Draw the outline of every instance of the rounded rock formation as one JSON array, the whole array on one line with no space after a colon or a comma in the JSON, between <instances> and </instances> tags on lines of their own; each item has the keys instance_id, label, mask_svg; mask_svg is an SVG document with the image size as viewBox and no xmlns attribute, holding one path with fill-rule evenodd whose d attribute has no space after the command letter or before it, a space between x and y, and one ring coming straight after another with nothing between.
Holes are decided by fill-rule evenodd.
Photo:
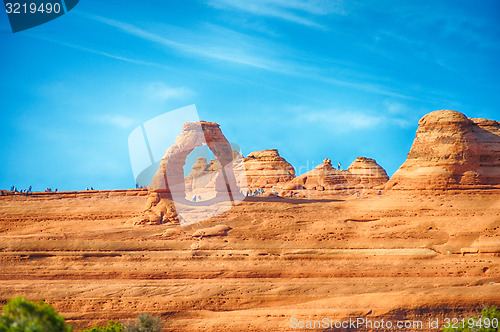
<instances>
[{"instance_id":1,"label":"rounded rock formation","mask_svg":"<svg viewBox=\"0 0 500 332\"><path fill-rule=\"evenodd\" d=\"M361 184L371 188L381 185L387 182L389 179L386 172L375 160L371 158L361 157L357 157L357 159L348 167L348 171L354 176L359 178Z\"/></svg>"},{"instance_id":2,"label":"rounded rock formation","mask_svg":"<svg viewBox=\"0 0 500 332\"><path fill-rule=\"evenodd\" d=\"M317 166L312 170L301 175L281 186L282 189L287 190L303 190L301 189L324 191L324 190L341 189L346 187L349 182L348 178L349 174L345 171L336 170L336 169L332 167L331 162L327 157L323 162L323 163Z\"/></svg>"},{"instance_id":3,"label":"rounded rock formation","mask_svg":"<svg viewBox=\"0 0 500 332\"><path fill-rule=\"evenodd\" d=\"M246 172L248 188L270 188L279 183L283 183L289 181L295 177L295 168L280 156L277 149L267 149L269 150L256 151L249 154L244 160L244 164Z\"/></svg>"},{"instance_id":4,"label":"rounded rock formation","mask_svg":"<svg viewBox=\"0 0 500 332\"><path fill-rule=\"evenodd\" d=\"M359 157L349 166L348 170L338 170L332 167L330 159L326 158L323 163L317 166L313 169L280 186L280 189L286 190L306 190L342 192L344 193L359 189L369 189L387 182L388 177L384 169L376 163L374 159L363 157Z\"/></svg>"},{"instance_id":5,"label":"rounded rock formation","mask_svg":"<svg viewBox=\"0 0 500 332\"><path fill-rule=\"evenodd\" d=\"M406 161L394 174L386 186L387 189L460 189L490 187L500 184L500 123L493 120L468 118L462 113L449 110L442 110L429 113L420 120L416 136Z\"/></svg>"}]
</instances>

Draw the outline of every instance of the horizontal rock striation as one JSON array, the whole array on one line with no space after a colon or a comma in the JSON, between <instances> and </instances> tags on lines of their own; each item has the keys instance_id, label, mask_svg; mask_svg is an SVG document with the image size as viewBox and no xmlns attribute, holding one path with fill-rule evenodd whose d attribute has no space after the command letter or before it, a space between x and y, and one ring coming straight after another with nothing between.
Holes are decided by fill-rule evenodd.
<instances>
[{"instance_id":1,"label":"horizontal rock striation","mask_svg":"<svg viewBox=\"0 0 500 332\"><path fill-rule=\"evenodd\" d=\"M461 189L490 187L500 185L500 123L494 120L467 118L464 114L449 110L442 110L427 114L419 122L419 127L416 133L416 137L406 160L386 185L386 189Z\"/></svg>"},{"instance_id":2,"label":"horizontal rock striation","mask_svg":"<svg viewBox=\"0 0 500 332\"><path fill-rule=\"evenodd\" d=\"M282 185L280 189L287 190L303 190L330 191L342 191L354 189L370 189L380 185L386 183L389 179L384 169L376 163L374 159L363 157L358 157L349 167L347 170L339 170L332 167L330 159L325 159L322 164L318 165L313 170L309 171Z\"/></svg>"},{"instance_id":3,"label":"horizontal rock striation","mask_svg":"<svg viewBox=\"0 0 500 332\"><path fill-rule=\"evenodd\" d=\"M244 160L244 164L247 178L247 184L249 188L270 188L279 183L283 183L292 180L295 176L295 170L293 166L287 162L284 158L280 156L277 149L269 149L267 150L251 152Z\"/></svg>"},{"instance_id":4,"label":"horizontal rock striation","mask_svg":"<svg viewBox=\"0 0 500 332\"><path fill-rule=\"evenodd\" d=\"M360 183L365 186L371 188L384 184L389 180L389 178L386 172L375 160L371 158L362 157L358 157L348 168L348 172L359 179Z\"/></svg>"}]
</instances>

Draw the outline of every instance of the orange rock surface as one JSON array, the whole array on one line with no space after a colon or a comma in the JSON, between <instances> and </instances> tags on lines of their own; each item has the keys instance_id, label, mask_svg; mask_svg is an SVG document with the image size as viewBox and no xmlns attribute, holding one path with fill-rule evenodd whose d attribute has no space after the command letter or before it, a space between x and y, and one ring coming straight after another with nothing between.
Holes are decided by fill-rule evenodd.
<instances>
[{"instance_id":1,"label":"orange rock surface","mask_svg":"<svg viewBox=\"0 0 500 332\"><path fill-rule=\"evenodd\" d=\"M0 196L0 298L3 303L14 296L23 296L31 300L44 299L55 307L77 330L110 320L126 321L144 312L160 315L166 322L165 331L290 331L290 320L346 319L359 317L390 320L420 320L426 323L429 318L465 317L482 309L483 305L500 304L500 194L498 190L438 191L384 191L382 195L367 190L361 197L334 195L311 200L274 197L250 197L231 210L203 222L184 227L175 224L136 226L125 223L140 214L149 199L145 190L56 193L42 193L31 196Z\"/></svg>"},{"instance_id":2,"label":"orange rock surface","mask_svg":"<svg viewBox=\"0 0 500 332\"><path fill-rule=\"evenodd\" d=\"M192 166L192 170L188 176L184 179L186 192L190 195L194 193L198 194L216 191L216 183L222 166L217 157L207 162L206 158L198 157ZM232 151L233 161L233 165L237 179L238 186L242 187L246 187L246 181L242 155L235 151Z\"/></svg>"},{"instance_id":3,"label":"orange rock surface","mask_svg":"<svg viewBox=\"0 0 500 332\"><path fill-rule=\"evenodd\" d=\"M464 114L454 111L442 110L427 114L419 122L419 127L411 149L405 162L394 174L385 187L389 189L446 189L469 188L487 188L500 185L500 123L494 120L467 118Z\"/></svg>"},{"instance_id":4,"label":"orange rock surface","mask_svg":"<svg viewBox=\"0 0 500 332\"><path fill-rule=\"evenodd\" d=\"M361 157L357 157L357 159L348 167L347 171L359 179L360 184L367 188L372 188L386 183L389 179L386 172L375 160L371 158Z\"/></svg>"},{"instance_id":5,"label":"orange rock surface","mask_svg":"<svg viewBox=\"0 0 500 332\"><path fill-rule=\"evenodd\" d=\"M281 188L285 190L316 190L321 191L328 190L341 189L349 186L350 174L345 171L338 170L332 167L330 159L325 159L323 163L315 167L316 168L303 174L284 184Z\"/></svg>"},{"instance_id":6,"label":"orange rock surface","mask_svg":"<svg viewBox=\"0 0 500 332\"><path fill-rule=\"evenodd\" d=\"M283 183L295 178L295 168L279 155L278 150L274 149L267 149L269 150L256 151L249 154L244 160L244 164L246 172L247 182L249 188L271 188L278 183Z\"/></svg>"},{"instance_id":7,"label":"orange rock surface","mask_svg":"<svg viewBox=\"0 0 500 332\"><path fill-rule=\"evenodd\" d=\"M376 163L374 159L363 157L358 157L349 167L347 170L339 170L332 167L331 162L328 158L323 161L323 163L317 166L312 170L298 176L290 181L279 186L279 188L288 191L292 190L297 191L297 195L307 195L300 191L306 190L309 194L312 191L319 191L321 195L323 191L332 191L332 193L352 193L373 188L382 184L386 183L389 179L384 169Z\"/></svg>"},{"instance_id":8,"label":"orange rock surface","mask_svg":"<svg viewBox=\"0 0 500 332\"><path fill-rule=\"evenodd\" d=\"M384 170L372 159L359 157L347 170L335 170L328 159L312 171L295 178L294 169L274 149L251 153L240 166L246 168L249 187L305 189L316 192L314 198L246 197L241 204L203 221L182 227L169 196L171 183L161 182L169 163L175 168L174 182L185 181L181 171L186 156L194 147L205 143L226 150L223 165L235 158L217 124L204 122L187 124L173 147L168 150L153 183L161 185L157 191L133 190L36 193L26 196L10 193L0 196L0 303L19 295L31 300L46 299L78 330L111 320L126 321L146 312L161 316L165 322L165 331L290 331L294 322L339 321L360 318L376 321L419 321L423 324L405 331L437 331L428 327L428 321L439 319L441 330L444 318L461 320L479 312L486 305L500 305L500 250L499 123L492 120L466 118L463 114L451 111L437 111L424 116L420 121L415 141L406 161L387 184L387 188L406 190L378 190L387 178ZM207 160L198 159L194 164L191 183L207 170ZM326 190L339 185L357 190ZM368 326L356 331L371 331Z\"/></svg>"}]
</instances>

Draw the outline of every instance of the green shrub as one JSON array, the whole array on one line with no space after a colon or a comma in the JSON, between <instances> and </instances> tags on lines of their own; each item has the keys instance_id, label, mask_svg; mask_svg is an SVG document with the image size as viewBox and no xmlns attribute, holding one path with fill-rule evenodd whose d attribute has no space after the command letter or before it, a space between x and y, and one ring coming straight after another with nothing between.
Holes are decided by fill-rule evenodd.
<instances>
[{"instance_id":1,"label":"green shrub","mask_svg":"<svg viewBox=\"0 0 500 332\"><path fill-rule=\"evenodd\" d=\"M110 321L106 324L108 325L104 327L97 326L97 325L90 329L84 330L81 332L123 332L124 330L124 326L121 324L117 322Z\"/></svg>"},{"instance_id":2,"label":"green shrub","mask_svg":"<svg viewBox=\"0 0 500 332\"><path fill-rule=\"evenodd\" d=\"M496 306L493 306L489 308L487 307L482 310L480 318L474 317L456 323L455 326L451 326L443 328L443 332L496 332L500 331L500 312Z\"/></svg>"},{"instance_id":3,"label":"green shrub","mask_svg":"<svg viewBox=\"0 0 500 332\"><path fill-rule=\"evenodd\" d=\"M138 316L135 322L125 324L125 332L160 332L163 325L163 323L160 317L156 317L149 314L142 314Z\"/></svg>"},{"instance_id":4,"label":"green shrub","mask_svg":"<svg viewBox=\"0 0 500 332\"><path fill-rule=\"evenodd\" d=\"M65 325L64 317L60 316L55 309L48 304L40 300L37 304L20 297L9 300L4 306L2 314L0 316L0 332L71 332L73 327Z\"/></svg>"},{"instance_id":5,"label":"green shrub","mask_svg":"<svg viewBox=\"0 0 500 332\"><path fill-rule=\"evenodd\" d=\"M20 297L9 300L4 306L2 314L0 316L0 332L72 332L72 326L66 326L64 317L59 315L56 310L48 304L40 300L37 304ZM142 314L137 317L136 322L127 323L125 326L117 322L109 321L105 327L96 326L81 332L160 332L163 325L163 323L160 317L156 317L149 314Z\"/></svg>"}]
</instances>

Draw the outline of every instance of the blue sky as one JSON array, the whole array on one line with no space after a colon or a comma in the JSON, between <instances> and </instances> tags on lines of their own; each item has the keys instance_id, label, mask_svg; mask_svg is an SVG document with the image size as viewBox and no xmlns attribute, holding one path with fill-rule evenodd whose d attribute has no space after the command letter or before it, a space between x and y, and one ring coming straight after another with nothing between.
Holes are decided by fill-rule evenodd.
<instances>
[{"instance_id":1,"label":"blue sky","mask_svg":"<svg viewBox=\"0 0 500 332\"><path fill-rule=\"evenodd\" d=\"M358 156L373 157L391 174L403 163L414 138L418 119L427 113L439 109L454 109L472 117L482 117L500 120L500 2L495 0L473 1L360 1L295 0L122 1L82 0L72 11L51 22L16 34L11 33L6 13L0 12L0 42L2 53L0 65L0 135L1 141L0 188L32 186L40 191L48 187L70 190L93 186L98 189L131 188L135 185L128 153L127 137L136 126L162 113L195 103L201 119L217 122L228 139L240 145L244 154L268 148L275 148L302 173L318 164L326 157L347 167Z\"/></svg>"}]
</instances>

